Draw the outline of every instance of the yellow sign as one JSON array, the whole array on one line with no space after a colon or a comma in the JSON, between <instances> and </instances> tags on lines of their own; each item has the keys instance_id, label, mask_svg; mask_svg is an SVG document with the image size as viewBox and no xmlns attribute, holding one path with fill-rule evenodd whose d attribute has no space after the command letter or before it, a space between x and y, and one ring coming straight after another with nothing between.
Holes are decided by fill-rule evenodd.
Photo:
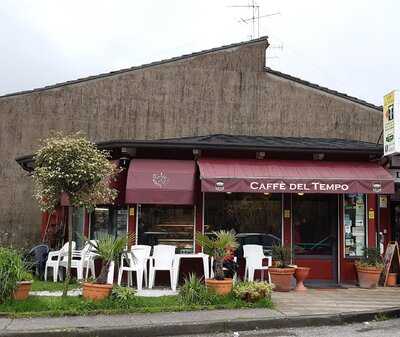
<instances>
[{"instance_id":1,"label":"yellow sign","mask_svg":"<svg viewBox=\"0 0 400 337\"><path fill-rule=\"evenodd\" d=\"M129 208L129 216L135 216L135 208L133 207L131 208Z\"/></svg>"},{"instance_id":2,"label":"yellow sign","mask_svg":"<svg viewBox=\"0 0 400 337\"><path fill-rule=\"evenodd\" d=\"M284 218L290 218L290 210L284 210Z\"/></svg>"},{"instance_id":3,"label":"yellow sign","mask_svg":"<svg viewBox=\"0 0 400 337\"><path fill-rule=\"evenodd\" d=\"M372 220L375 218L375 213L373 209L370 209L368 213L368 217L371 221Z\"/></svg>"},{"instance_id":4,"label":"yellow sign","mask_svg":"<svg viewBox=\"0 0 400 337\"><path fill-rule=\"evenodd\" d=\"M387 155L400 152L400 114L398 117L399 111L399 104L398 100L399 92L395 90L384 96L383 113L383 135L384 151L384 155Z\"/></svg>"}]
</instances>

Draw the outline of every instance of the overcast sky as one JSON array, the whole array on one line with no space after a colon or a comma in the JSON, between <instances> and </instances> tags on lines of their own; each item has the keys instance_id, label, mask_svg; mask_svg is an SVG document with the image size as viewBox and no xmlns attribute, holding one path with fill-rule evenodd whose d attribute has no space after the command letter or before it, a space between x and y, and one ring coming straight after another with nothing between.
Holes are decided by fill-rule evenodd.
<instances>
[{"instance_id":1,"label":"overcast sky","mask_svg":"<svg viewBox=\"0 0 400 337\"><path fill-rule=\"evenodd\" d=\"M228 7L232 5L246 5L252 0L67 0L0 0L0 95L142 64L183 54L250 39L251 24L239 23L240 18L246 19L252 15L248 8ZM261 35L268 35L272 46L267 52L267 66L360 98L381 106L383 95L393 89L400 88L400 26L399 21L400 1L396 0L256 0L261 7L260 15L281 12L281 14L260 20Z\"/></svg>"}]
</instances>

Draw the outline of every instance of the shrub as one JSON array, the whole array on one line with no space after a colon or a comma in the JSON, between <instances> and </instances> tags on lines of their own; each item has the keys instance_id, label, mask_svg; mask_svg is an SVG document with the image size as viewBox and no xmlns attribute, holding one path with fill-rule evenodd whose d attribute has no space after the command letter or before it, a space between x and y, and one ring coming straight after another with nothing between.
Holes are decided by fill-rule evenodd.
<instances>
[{"instance_id":1,"label":"shrub","mask_svg":"<svg viewBox=\"0 0 400 337\"><path fill-rule=\"evenodd\" d=\"M259 300L267 298L270 299L273 286L266 282L240 282L235 284L233 288L233 295L237 298L243 300L247 302L258 302Z\"/></svg>"},{"instance_id":2,"label":"shrub","mask_svg":"<svg viewBox=\"0 0 400 337\"><path fill-rule=\"evenodd\" d=\"M276 264L276 267L281 268L286 268L291 264L292 256L292 251L290 247L288 246L273 245L272 248L272 257Z\"/></svg>"},{"instance_id":3,"label":"shrub","mask_svg":"<svg viewBox=\"0 0 400 337\"><path fill-rule=\"evenodd\" d=\"M112 301L116 302L117 303L122 307L129 307L132 302L136 299L136 292L133 288L117 286L113 288L111 297Z\"/></svg>"},{"instance_id":4,"label":"shrub","mask_svg":"<svg viewBox=\"0 0 400 337\"><path fill-rule=\"evenodd\" d=\"M206 286L197 278L195 274L191 273L188 278L185 279L184 283L179 292L179 298L180 302L186 305L210 305L216 302L217 298L216 294L208 290Z\"/></svg>"},{"instance_id":5,"label":"shrub","mask_svg":"<svg viewBox=\"0 0 400 337\"><path fill-rule=\"evenodd\" d=\"M384 265L382 257L378 248L364 248L363 253L363 257L358 261L356 261L356 266L365 267L383 268Z\"/></svg>"},{"instance_id":6,"label":"shrub","mask_svg":"<svg viewBox=\"0 0 400 337\"><path fill-rule=\"evenodd\" d=\"M32 279L32 276L27 271L22 259L21 255L16 250L9 248L0 248L0 304L11 297L13 292L16 289L18 280L19 281Z\"/></svg>"}]
</instances>

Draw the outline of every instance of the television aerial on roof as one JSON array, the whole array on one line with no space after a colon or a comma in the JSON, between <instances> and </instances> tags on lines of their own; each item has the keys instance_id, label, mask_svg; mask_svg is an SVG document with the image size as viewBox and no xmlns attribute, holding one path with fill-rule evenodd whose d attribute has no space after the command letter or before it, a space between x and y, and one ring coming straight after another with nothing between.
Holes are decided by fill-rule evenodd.
<instances>
[{"instance_id":1,"label":"television aerial on roof","mask_svg":"<svg viewBox=\"0 0 400 337\"><path fill-rule=\"evenodd\" d=\"M255 0L251 0L247 5L231 5L226 7L233 8L247 8L251 10L251 17L247 18L240 17L240 18L237 23L242 23L247 24L251 23L252 27L252 34L250 35L250 39L259 38L260 36L260 19L282 14L279 11L277 12L261 15L260 14L260 5L256 3L256 1Z\"/></svg>"}]
</instances>

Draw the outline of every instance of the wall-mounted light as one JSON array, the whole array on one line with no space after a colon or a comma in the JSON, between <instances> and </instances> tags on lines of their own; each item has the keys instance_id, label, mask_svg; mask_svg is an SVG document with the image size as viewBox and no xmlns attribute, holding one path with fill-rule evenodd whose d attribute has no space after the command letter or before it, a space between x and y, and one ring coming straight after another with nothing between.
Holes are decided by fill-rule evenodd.
<instances>
[{"instance_id":1,"label":"wall-mounted light","mask_svg":"<svg viewBox=\"0 0 400 337\"><path fill-rule=\"evenodd\" d=\"M325 154L323 153L313 153L313 160L323 160L325 158Z\"/></svg>"},{"instance_id":2,"label":"wall-mounted light","mask_svg":"<svg viewBox=\"0 0 400 337\"><path fill-rule=\"evenodd\" d=\"M226 192L226 194L231 194L233 192Z\"/></svg>"},{"instance_id":3,"label":"wall-mounted light","mask_svg":"<svg viewBox=\"0 0 400 337\"><path fill-rule=\"evenodd\" d=\"M119 166L123 168L127 168L129 166L130 158L126 156L124 156L119 158Z\"/></svg>"},{"instance_id":4,"label":"wall-mounted light","mask_svg":"<svg viewBox=\"0 0 400 337\"><path fill-rule=\"evenodd\" d=\"M266 155L266 152L262 151L258 151L260 152L256 152L256 159L263 160L261 159L265 159Z\"/></svg>"},{"instance_id":5,"label":"wall-mounted light","mask_svg":"<svg viewBox=\"0 0 400 337\"><path fill-rule=\"evenodd\" d=\"M266 192L262 194L266 195L270 195L270 193L268 192Z\"/></svg>"},{"instance_id":6,"label":"wall-mounted light","mask_svg":"<svg viewBox=\"0 0 400 337\"><path fill-rule=\"evenodd\" d=\"M303 196L304 194L304 192L299 192L297 193L299 196Z\"/></svg>"}]
</instances>

